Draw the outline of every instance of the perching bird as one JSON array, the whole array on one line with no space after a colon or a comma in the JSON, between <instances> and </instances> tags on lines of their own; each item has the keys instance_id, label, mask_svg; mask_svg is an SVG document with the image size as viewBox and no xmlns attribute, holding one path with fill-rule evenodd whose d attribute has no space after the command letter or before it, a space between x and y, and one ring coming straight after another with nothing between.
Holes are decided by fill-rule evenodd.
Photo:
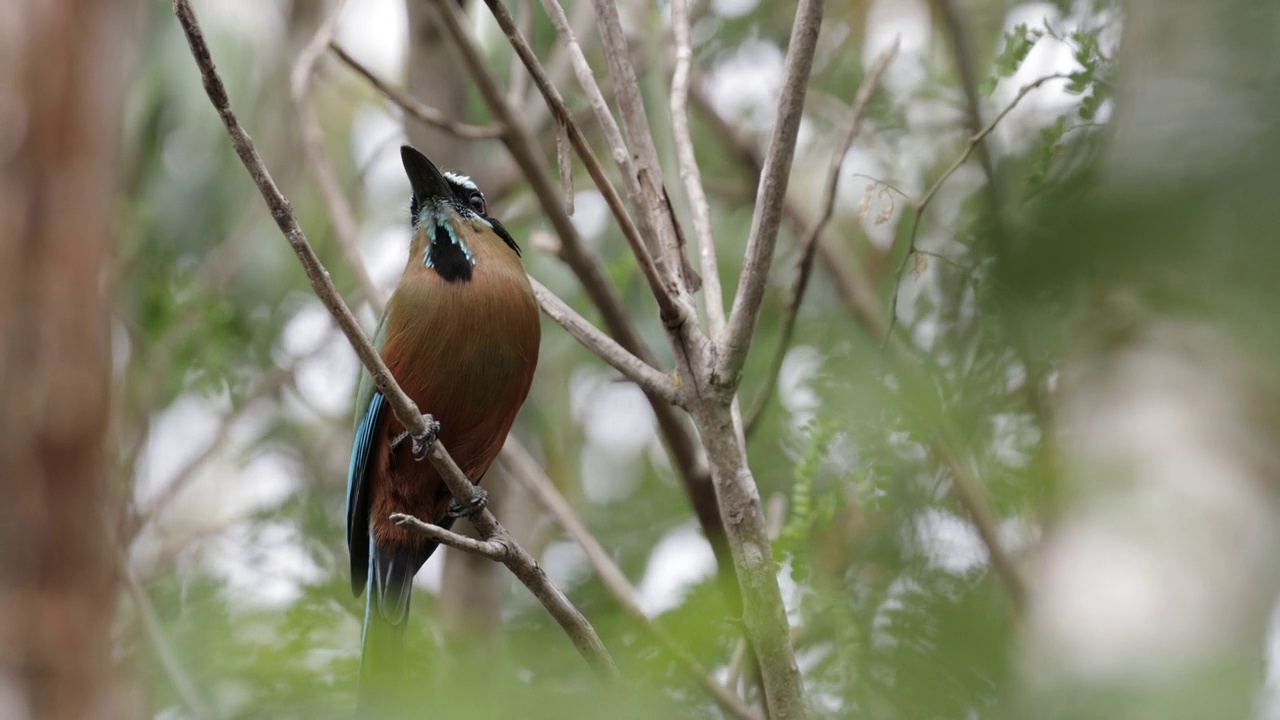
<instances>
[{"instance_id":1,"label":"perching bird","mask_svg":"<svg viewBox=\"0 0 1280 720\"><path fill-rule=\"evenodd\" d=\"M412 188L410 207L413 232L408 263L379 323L374 342L395 379L420 408L439 422L439 439L471 482L478 484L497 455L530 389L541 341L538 306L521 263L519 247L499 221L488 216L484 196L467 176L440 172L431 161L411 146L402 146L401 157ZM365 369L358 383L354 438L348 475L347 532L353 593L367 592L360 679L360 707L381 704L376 698L398 673L413 577L438 545L388 520L391 513L405 513L447 528L463 510L451 505L451 494L429 460L416 458L402 428Z\"/></svg>"}]
</instances>

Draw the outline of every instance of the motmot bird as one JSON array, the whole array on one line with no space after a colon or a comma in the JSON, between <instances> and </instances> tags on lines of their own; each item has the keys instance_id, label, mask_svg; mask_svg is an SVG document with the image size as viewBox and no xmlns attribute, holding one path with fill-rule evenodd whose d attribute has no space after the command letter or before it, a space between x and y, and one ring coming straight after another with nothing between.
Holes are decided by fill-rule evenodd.
<instances>
[{"instance_id":1,"label":"motmot bird","mask_svg":"<svg viewBox=\"0 0 1280 720\"><path fill-rule=\"evenodd\" d=\"M400 155L412 189L410 207L412 234L408 262L375 332L374 343L394 378L413 401L439 423L438 437L471 483L479 483L499 451L530 389L540 348L539 308L520 259L520 248L502 224L488 214L485 197L467 176L441 171L419 151L406 145ZM361 665L361 706L383 675L397 675L414 575L437 548L437 544L390 521L391 513L406 513L448 529L465 510L451 505L451 493L432 464L415 453L400 422L395 417L367 370L363 370L357 388L354 438L348 475L347 532L352 588L357 597L367 591Z\"/></svg>"}]
</instances>

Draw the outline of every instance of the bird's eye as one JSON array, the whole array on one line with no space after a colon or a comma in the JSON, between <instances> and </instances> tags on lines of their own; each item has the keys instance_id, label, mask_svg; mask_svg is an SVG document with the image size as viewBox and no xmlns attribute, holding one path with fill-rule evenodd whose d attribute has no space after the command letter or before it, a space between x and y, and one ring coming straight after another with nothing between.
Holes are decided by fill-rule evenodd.
<instances>
[{"instance_id":1,"label":"bird's eye","mask_svg":"<svg viewBox=\"0 0 1280 720\"><path fill-rule=\"evenodd\" d=\"M481 215L486 215L486 205L484 197L478 192L473 192L469 198L469 205L472 210Z\"/></svg>"}]
</instances>

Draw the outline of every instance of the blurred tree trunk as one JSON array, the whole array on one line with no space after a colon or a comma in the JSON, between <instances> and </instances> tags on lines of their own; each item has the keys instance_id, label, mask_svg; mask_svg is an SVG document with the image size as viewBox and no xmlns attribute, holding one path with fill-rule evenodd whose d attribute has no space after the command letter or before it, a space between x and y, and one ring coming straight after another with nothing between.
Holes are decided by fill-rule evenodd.
<instances>
[{"instance_id":1,"label":"blurred tree trunk","mask_svg":"<svg viewBox=\"0 0 1280 720\"><path fill-rule=\"evenodd\" d=\"M408 88L413 96L453 118L465 117L467 75L452 43L435 24L428 4L414 0L406 0L409 36L406 74ZM406 130L410 143L422 150L442 169L463 169L469 145L444 132L430 128L413 119L406 118ZM480 174L480 169L467 167L465 171L469 174Z\"/></svg>"},{"instance_id":2,"label":"blurred tree trunk","mask_svg":"<svg viewBox=\"0 0 1280 720\"><path fill-rule=\"evenodd\" d=\"M131 25L137 18L129 2L17 0L0 24L0 375L7 391L0 405L0 554L0 716L16 719L114 718L121 716L111 659L110 634L115 605L114 555L104 520L116 498L107 490L106 433L111 359L106 283L126 67L132 66Z\"/></svg>"}]
</instances>

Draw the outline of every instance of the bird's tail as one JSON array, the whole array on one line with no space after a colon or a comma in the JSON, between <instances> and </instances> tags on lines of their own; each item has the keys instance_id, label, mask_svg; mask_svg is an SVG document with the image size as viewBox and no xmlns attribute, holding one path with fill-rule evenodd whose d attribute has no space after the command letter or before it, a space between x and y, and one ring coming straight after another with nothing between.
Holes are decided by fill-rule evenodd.
<instances>
[{"instance_id":1,"label":"bird's tail","mask_svg":"<svg viewBox=\"0 0 1280 720\"><path fill-rule=\"evenodd\" d=\"M371 586L367 592L357 699L357 719L369 719L398 717L405 700L403 696L407 685L404 676L404 652L407 618L402 618L400 623L391 623L378 611L376 595Z\"/></svg>"},{"instance_id":2,"label":"bird's tail","mask_svg":"<svg viewBox=\"0 0 1280 720\"><path fill-rule=\"evenodd\" d=\"M409 549L396 551L378 547L371 536L369 567L365 593L366 601L357 702L357 718L400 718L405 712L412 683L408 682L405 659L405 640L413 578L437 545L433 543Z\"/></svg>"}]
</instances>

